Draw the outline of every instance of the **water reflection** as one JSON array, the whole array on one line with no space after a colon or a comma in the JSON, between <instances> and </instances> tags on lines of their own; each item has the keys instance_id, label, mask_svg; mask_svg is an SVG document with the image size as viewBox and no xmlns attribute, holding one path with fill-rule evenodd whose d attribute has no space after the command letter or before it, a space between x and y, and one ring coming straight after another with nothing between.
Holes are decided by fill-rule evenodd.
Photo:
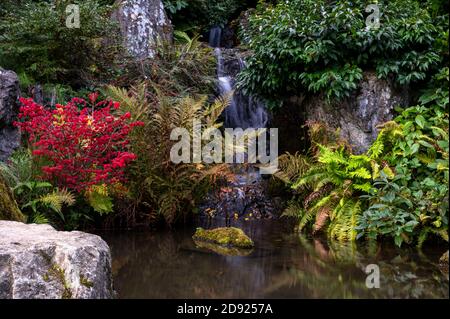
<instances>
[{"instance_id":1,"label":"water reflection","mask_svg":"<svg viewBox=\"0 0 450 319\"><path fill-rule=\"evenodd\" d=\"M380 246L374 243L359 247L353 244L344 245L311 238L300 237L290 232L291 226L275 221L251 221L240 225L254 240L256 248L247 256L226 256L201 247L197 247L191 238L194 229L187 229L168 232L151 233L147 232L130 232L115 234L109 233L103 235L112 248L114 284L120 298L448 298L448 275L441 272L437 264L440 255L445 248L425 249L423 253L412 249L397 249L391 246ZM377 264L380 269L380 289L368 289L365 284L366 276L364 270L368 264Z\"/></svg>"}]
</instances>

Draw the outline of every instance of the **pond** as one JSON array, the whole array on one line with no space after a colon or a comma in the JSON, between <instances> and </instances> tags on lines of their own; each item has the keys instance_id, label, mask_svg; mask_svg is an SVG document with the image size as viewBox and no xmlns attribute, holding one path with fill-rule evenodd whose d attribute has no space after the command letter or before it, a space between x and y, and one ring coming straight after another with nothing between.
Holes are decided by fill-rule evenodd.
<instances>
[{"instance_id":1,"label":"pond","mask_svg":"<svg viewBox=\"0 0 450 319\"><path fill-rule=\"evenodd\" d=\"M114 286L119 298L333 298L449 298L449 287L448 274L441 271L437 263L446 247L424 247L421 252L414 248L398 248L389 245L367 244L363 246L351 244L329 243L324 239L302 237L292 231L292 225L280 220L256 220L234 222L240 227L255 241L255 248L245 255L235 256L222 255L204 248L197 247L191 237L195 231L195 226L169 231L125 232L101 234L111 247ZM371 264L377 265L380 275L379 288L367 288L365 268ZM212 227L218 225L206 225Z\"/></svg>"}]
</instances>

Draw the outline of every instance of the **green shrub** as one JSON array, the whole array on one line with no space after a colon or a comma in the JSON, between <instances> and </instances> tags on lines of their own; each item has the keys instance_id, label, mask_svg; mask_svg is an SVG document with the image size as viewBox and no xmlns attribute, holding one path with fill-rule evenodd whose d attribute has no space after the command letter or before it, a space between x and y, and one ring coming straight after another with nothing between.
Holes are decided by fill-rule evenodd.
<instances>
[{"instance_id":1,"label":"green shrub","mask_svg":"<svg viewBox=\"0 0 450 319\"><path fill-rule=\"evenodd\" d=\"M65 189L59 189L54 187L49 183L38 178L39 169L38 164L34 162L30 151L26 150L17 150L6 163L0 162L0 172L13 192L19 207L26 216L29 223L51 223L54 225L59 225L64 224L65 218L63 211L63 206L71 206L75 204L75 196Z\"/></svg>"},{"instance_id":2,"label":"green shrub","mask_svg":"<svg viewBox=\"0 0 450 319\"><path fill-rule=\"evenodd\" d=\"M448 15L443 10L434 15L428 5L415 1L396 0L378 1L381 16L379 28L365 26L369 13L364 12L368 1L335 1L331 2L324 0L292 0L280 1L275 5L260 5L255 12L250 15L248 26L241 31L241 37L253 54L247 61L247 68L240 74L239 87L272 100L304 92L324 92L329 99L349 96L355 89L361 77L362 70L375 69L380 78L391 78L401 85L426 81L442 64L448 51Z\"/></svg>"},{"instance_id":3,"label":"green shrub","mask_svg":"<svg viewBox=\"0 0 450 319\"><path fill-rule=\"evenodd\" d=\"M288 179L284 179L297 194L290 202L288 207L284 213L285 216L291 216L299 218L298 230L302 231L305 226L312 226L313 234L325 228L329 237L340 241L355 240L357 235L357 228L364 204L358 197L363 194L367 194L372 188L372 181L383 173L391 175L393 174L389 166L383 166L376 159L370 150L368 154L356 155L352 154L347 144L339 139L337 135L327 132L322 125L315 123L310 123L310 136L320 137L322 141L327 141L327 145L321 145L318 140L313 140L314 148L312 154L312 158L301 160L304 156L300 155L293 157L281 157L281 171L275 176L280 177L288 176ZM327 134L330 136L324 136L320 134ZM299 162L304 164L298 166Z\"/></svg>"},{"instance_id":4,"label":"green shrub","mask_svg":"<svg viewBox=\"0 0 450 319\"><path fill-rule=\"evenodd\" d=\"M116 51L116 41L111 36L118 34L117 27L110 18L112 7L97 0L77 1L70 0L50 1L37 1L25 0L7 6L0 23L0 65L26 75L30 82L49 83L65 83L77 88L90 82L96 77L96 81L109 77ZM78 4L80 8L80 28L66 28L66 19L68 15L65 11L68 4ZM103 41L106 37L110 38L108 42Z\"/></svg>"},{"instance_id":5,"label":"green shrub","mask_svg":"<svg viewBox=\"0 0 450 319\"><path fill-rule=\"evenodd\" d=\"M366 154L353 155L343 142L332 136L328 137L319 124L310 125L310 135L318 149L312 151L310 157L286 155L280 158L280 171L277 175L296 191L283 215L299 218L298 230L302 230L306 226L312 226L313 233L326 227L329 237L341 240L353 240L363 237L371 239L390 238L399 246L404 242L421 246L431 234L448 241L449 154L448 125L449 94L448 89L448 68L443 68L434 78L429 88L424 91L419 100L420 105L406 108L392 121L382 124L378 136ZM317 144L317 137L325 141L324 145Z\"/></svg>"},{"instance_id":6,"label":"green shrub","mask_svg":"<svg viewBox=\"0 0 450 319\"><path fill-rule=\"evenodd\" d=\"M367 198L371 206L364 212L359 228L361 231L360 236L366 234L370 238L381 236L393 237L398 246L403 242L422 244L431 234L438 235L448 242L448 204L449 162L448 115L449 97L448 86L449 74L448 68L444 68L435 77L430 88L425 90L419 100L421 104L401 110L400 114L395 120L398 126L383 129L373 147L378 148L378 155L395 168L396 176L391 182L384 178L376 182L371 193Z\"/></svg>"}]
</instances>

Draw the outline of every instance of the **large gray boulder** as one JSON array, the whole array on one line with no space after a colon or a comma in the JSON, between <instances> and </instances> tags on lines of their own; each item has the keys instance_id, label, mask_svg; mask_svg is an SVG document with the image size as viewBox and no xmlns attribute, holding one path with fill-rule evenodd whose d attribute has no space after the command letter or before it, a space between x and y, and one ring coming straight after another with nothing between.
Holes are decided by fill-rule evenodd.
<instances>
[{"instance_id":1,"label":"large gray boulder","mask_svg":"<svg viewBox=\"0 0 450 319\"><path fill-rule=\"evenodd\" d=\"M20 146L20 133L18 129L13 126L13 123L17 118L19 110L19 103L18 99L20 94L19 83L18 78L15 72L6 70L0 68L0 162L6 159L11 155L14 150Z\"/></svg>"},{"instance_id":2,"label":"large gray boulder","mask_svg":"<svg viewBox=\"0 0 450 319\"><path fill-rule=\"evenodd\" d=\"M120 24L121 31L125 41L125 46L128 50L130 54L138 58L144 58L153 57L155 53L155 47L159 41L170 41L172 37L172 25L165 11L161 0L118 0L119 9L112 15Z\"/></svg>"},{"instance_id":3,"label":"large gray boulder","mask_svg":"<svg viewBox=\"0 0 450 319\"><path fill-rule=\"evenodd\" d=\"M30 299L89 298L101 299L114 297L111 275L111 259L109 247L99 236L77 231L69 232L57 231L49 225L26 224L10 221L0 221L0 299L5 298Z\"/></svg>"},{"instance_id":4,"label":"large gray boulder","mask_svg":"<svg viewBox=\"0 0 450 319\"><path fill-rule=\"evenodd\" d=\"M331 129L340 129L341 136L349 142L356 153L361 153L365 152L376 138L378 134L377 125L393 119L394 106L407 106L409 102L409 94L406 88L398 89L390 82L382 79L378 79L375 73L371 72L366 72L361 81L358 90L349 98L331 103L327 103L323 97L316 96L302 100L302 108L304 109L307 120L324 122Z\"/></svg>"}]
</instances>

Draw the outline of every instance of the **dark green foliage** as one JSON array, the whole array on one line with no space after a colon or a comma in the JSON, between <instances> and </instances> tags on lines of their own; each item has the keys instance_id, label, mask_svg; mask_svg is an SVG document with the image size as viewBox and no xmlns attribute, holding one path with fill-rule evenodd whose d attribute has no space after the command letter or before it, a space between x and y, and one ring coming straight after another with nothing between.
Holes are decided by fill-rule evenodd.
<instances>
[{"instance_id":1,"label":"dark green foliage","mask_svg":"<svg viewBox=\"0 0 450 319\"><path fill-rule=\"evenodd\" d=\"M365 26L369 13L365 12L367 1L348 1L344 0L331 2L324 0L291 0L280 1L275 5L260 5L255 13L250 15L248 27L243 30L241 36L253 54L248 60L248 66L240 75L240 86L247 90L270 99L281 98L287 94L293 95L306 91L314 93L321 91L330 99L348 96L353 92L361 78L362 70L375 69L379 77L392 78L400 85L420 82L428 79L440 66L445 59L448 34L448 16L446 12L430 13L428 6L417 1L394 0L377 2L381 13L379 28Z\"/></svg>"},{"instance_id":2,"label":"dark green foliage","mask_svg":"<svg viewBox=\"0 0 450 319\"><path fill-rule=\"evenodd\" d=\"M170 13L172 21L178 29L185 30L195 30L198 32L207 32L211 26L223 26L228 23L239 14L240 11L248 7L256 4L255 0L188 0L163 0L165 7Z\"/></svg>"},{"instance_id":3,"label":"dark green foliage","mask_svg":"<svg viewBox=\"0 0 450 319\"><path fill-rule=\"evenodd\" d=\"M173 15L174 14L182 9L187 7L189 4L189 2L185 0L163 0L164 7L166 11Z\"/></svg>"},{"instance_id":4,"label":"dark green foliage","mask_svg":"<svg viewBox=\"0 0 450 319\"><path fill-rule=\"evenodd\" d=\"M419 100L420 104L403 110L395 120L397 124L392 123L384 128L373 147L378 149L377 154L394 167L396 175L392 182L383 178L375 183L371 195L367 197L371 206L363 215L362 222L359 228L367 233L369 238L375 238L379 236L392 236L398 246L404 241L421 245L432 234L436 234L448 241L448 200L449 166L448 113L449 99L448 84L449 74L448 68L444 68L435 76L430 88L424 91ZM381 144L386 146L380 149Z\"/></svg>"},{"instance_id":5,"label":"dark green foliage","mask_svg":"<svg viewBox=\"0 0 450 319\"><path fill-rule=\"evenodd\" d=\"M24 0L7 6L0 21L0 65L13 70L25 77L32 83L65 83L77 88L92 82L94 76L96 81L107 78L114 59L116 41L110 37L118 33L115 25L110 18L112 7L104 4L99 0L76 1L63 0L53 1L38 1ZM78 4L80 8L80 28L66 28L66 22L67 17L66 8L67 4ZM108 36L109 42L103 41Z\"/></svg>"},{"instance_id":6,"label":"dark green foliage","mask_svg":"<svg viewBox=\"0 0 450 319\"><path fill-rule=\"evenodd\" d=\"M314 233L326 228L329 237L341 241L352 240L356 239L356 230L362 210L362 203L358 197L362 194L368 193L371 189L371 182L383 172L392 174L388 165L381 168L374 157L369 154L356 155L352 154L349 147L334 134L328 132L322 125L315 123L310 123L310 137L320 137L322 142L327 141L327 145L320 145L318 140L313 140L314 146L312 153L312 158L301 161L302 155L281 158L281 171L275 176L282 177L296 193L283 215L296 217L299 219L298 230L300 231L307 226L311 226ZM287 160L289 165L283 164Z\"/></svg>"},{"instance_id":7,"label":"dark green foliage","mask_svg":"<svg viewBox=\"0 0 450 319\"><path fill-rule=\"evenodd\" d=\"M449 212L448 197L449 170L448 111L449 100L448 85L448 68L443 68L434 78L429 88L424 91L419 100L419 105L400 110L400 114L395 120L381 125L379 135L366 154L354 155L343 145L327 138L326 146L318 145L318 152L313 153L312 158L301 161L294 157L282 157L289 162L280 165L282 172L278 173L296 192L287 209L285 215L299 218L299 229L312 224L313 233L327 225L329 237L340 239L356 239L355 234L359 231L358 238L365 236L370 239L391 237L399 247L403 242L420 245L432 234L448 241L448 216ZM310 136L315 139L324 132L311 127Z\"/></svg>"},{"instance_id":8,"label":"dark green foliage","mask_svg":"<svg viewBox=\"0 0 450 319\"><path fill-rule=\"evenodd\" d=\"M146 59L142 61L128 60L123 67L123 74L113 83L117 85L125 87L135 84L139 84L143 81L147 83L148 91L147 93L152 95L152 99L157 102L158 96L164 96L179 97L185 95L198 95L209 94L213 92L216 84L215 64L216 62L213 51L196 37L190 38L185 32L175 31L174 33L175 39L174 43L162 42L157 49L155 57Z\"/></svg>"},{"instance_id":9,"label":"dark green foliage","mask_svg":"<svg viewBox=\"0 0 450 319\"><path fill-rule=\"evenodd\" d=\"M33 160L31 154L28 150L19 150L14 153L7 163L0 163L0 172L1 178L4 178L14 195L22 212L26 215L26 221L33 223L51 223L55 226L65 222L65 217L62 211L63 206L70 206L75 204L75 196L65 189L60 190L54 187L50 183L43 181L38 178L39 167Z\"/></svg>"}]
</instances>

